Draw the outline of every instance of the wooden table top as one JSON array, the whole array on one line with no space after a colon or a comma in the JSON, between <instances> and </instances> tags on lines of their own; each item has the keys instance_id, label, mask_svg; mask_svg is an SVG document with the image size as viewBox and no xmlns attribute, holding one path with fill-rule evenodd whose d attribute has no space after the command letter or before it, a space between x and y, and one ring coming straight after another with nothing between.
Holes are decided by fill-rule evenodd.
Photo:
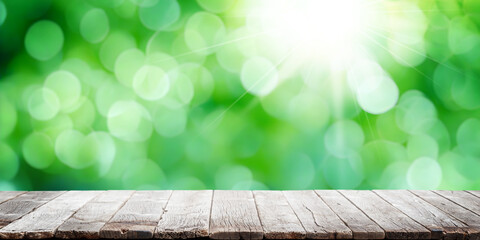
<instances>
[{"instance_id":1,"label":"wooden table top","mask_svg":"<svg viewBox=\"0 0 480 240\"><path fill-rule=\"evenodd\" d=\"M480 191L418 191L396 190L357 191L351 190L265 191L228 191L224 190L184 191L56 191L34 192L0 192L0 239L36 238L109 238L120 239L131 238L135 239L158 238L166 239L191 238L234 239L283 239L287 238L342 239L480 239Z\"/></svg>"}]
</instances>

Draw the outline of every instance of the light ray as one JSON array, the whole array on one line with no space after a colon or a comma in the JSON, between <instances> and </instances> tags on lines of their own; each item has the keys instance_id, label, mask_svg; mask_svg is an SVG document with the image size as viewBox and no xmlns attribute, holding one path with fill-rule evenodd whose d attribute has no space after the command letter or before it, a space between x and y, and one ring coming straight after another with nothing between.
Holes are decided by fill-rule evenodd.
<instances>
[{"instance_id":1,"label":"light ray","mask_svg":"<svg viewBox=\"0 0 480 240\"><path fill-rule=\"evenodd\" d=\"M394 56L406 62L406 61L401 58L400 56L396 55L386 48L379 43L377 41L370 37L364 32L361 33L363 34L368 38L374 43L393 56ZM417 68L416 67L409 64L408 64L410 68L414 69L417 72L427 79L431 81L434 85L438 86L436 82L429 76L421 71ZM432 101L436 101L436 99L432 99ZM435 103L438 104L438 102Z\"/></svg>"},{"instance_id":2,"label":"light ray","mask_svg":"<svg viewBox=\"0 0 480 240\"><path fill-rule=\"evenodd\" d=\"M273 67L269 69L266 73L247 89L233 102L221 113L210 123L205 127L204 134L208 130L224 116L231 108L248 94L253 88L257 86L257 84L263 80L273 71L280 65L290 56L292 55L293 51L294 48L291 48L285 55L285 56L280 59Z\"/></svg>"},{"instance_id":3,"label":"light ray","mask_svg":"<svg viewBox=\"0 0 480 240\"><path fill-rule=\"evenodd\" d=\"M458 73L463 73L457 69L453 68L450 66L433 58L414 49L405 44L388 37L383 34L372 29L365 29L370 32L371 32L376 35L400 45L401 46L406 49L411 51L421 56L433 61L438 64L446 67L453 71L454 71Z\"/></svg>"},{"instance_id":4,"label":"light ray","mask_svg":"<svg viewBox=\"0 0 480 240\"><path fill-rule=\"evenodd\" d=\"M256 33L238 38L230 40L220 43L206 47L179 54L174 56L161 59L156 59L151 62L154 63L159 63L173 59L177 59L183 57L200 52L214 48L219 47L237 42L248 39L256 37L267 34L273 32L279 31L279 29L271 29L273 30L269 30ZM162 33L160 32L156 32L150 39L147 45L146 49L149 49L152 41L156 35L157 34Z\"/></svg>"}]
</instances>

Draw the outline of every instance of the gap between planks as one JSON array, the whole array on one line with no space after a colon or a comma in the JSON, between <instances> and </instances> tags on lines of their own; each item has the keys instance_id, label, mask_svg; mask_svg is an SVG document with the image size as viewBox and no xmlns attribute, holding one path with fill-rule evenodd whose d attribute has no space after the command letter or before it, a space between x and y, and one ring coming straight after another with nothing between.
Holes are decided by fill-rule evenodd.
<instances>
[{"instance_id":1,"label":"gap between planks","mask_svg":"<svg viewBox=\"0 0 480 240\"><path fill-rule=\"evenodd\" d=\"M349 191L343 190L261 191L200 190L202 191L88 191L50 192L0 192L0 238L86 238L90 239L105 238L121 239L132 238L158 238L167 239L184 238L243 239L300 239L304 238L321 239L380 239L385 238L408 239L430 238L435 239L480 239L480 193L476 191L411 191L401 190Z\"/></svg>"}]
</instances>

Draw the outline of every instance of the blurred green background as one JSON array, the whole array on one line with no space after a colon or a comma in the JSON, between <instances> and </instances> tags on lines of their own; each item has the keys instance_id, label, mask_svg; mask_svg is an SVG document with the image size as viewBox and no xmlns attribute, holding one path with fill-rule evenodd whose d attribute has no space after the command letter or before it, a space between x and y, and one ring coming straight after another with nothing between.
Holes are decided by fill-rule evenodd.
<instances>
[{"instance_id":1,"label":"blurred green background","mask_svg":"<svg viewBox=\"0 0 480 240\"><path fill-rule=\"evenodd\" d=\"M364 189L480 189L480 0L470 0L200 0L0 0L0 190L87 189L302 189L321 188Z\"/></svg>"}]
</instances>

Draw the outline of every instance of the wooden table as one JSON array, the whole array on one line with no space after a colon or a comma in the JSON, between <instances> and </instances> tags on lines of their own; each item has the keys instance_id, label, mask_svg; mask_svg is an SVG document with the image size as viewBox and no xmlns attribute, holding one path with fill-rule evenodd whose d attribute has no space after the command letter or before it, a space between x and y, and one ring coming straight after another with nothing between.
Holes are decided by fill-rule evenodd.
<instances>
[{"instance_id":1,"label":"wooden table","mask_svg":"<svg viewBox=\"0 0 480 240\"><path fill-rule=\"evenodd\" d=\"M188 191L171 191L58 191L36 192L0 192L0 238L7 239L32 238L143 238L206 238L219 239L304 238L327 239L339 238L348 239L464 239L480 239L480 191L418 191L396 190L364 191L343 190L289 191L226 191L222 190Z\"/></svg>"}]
</instances>

